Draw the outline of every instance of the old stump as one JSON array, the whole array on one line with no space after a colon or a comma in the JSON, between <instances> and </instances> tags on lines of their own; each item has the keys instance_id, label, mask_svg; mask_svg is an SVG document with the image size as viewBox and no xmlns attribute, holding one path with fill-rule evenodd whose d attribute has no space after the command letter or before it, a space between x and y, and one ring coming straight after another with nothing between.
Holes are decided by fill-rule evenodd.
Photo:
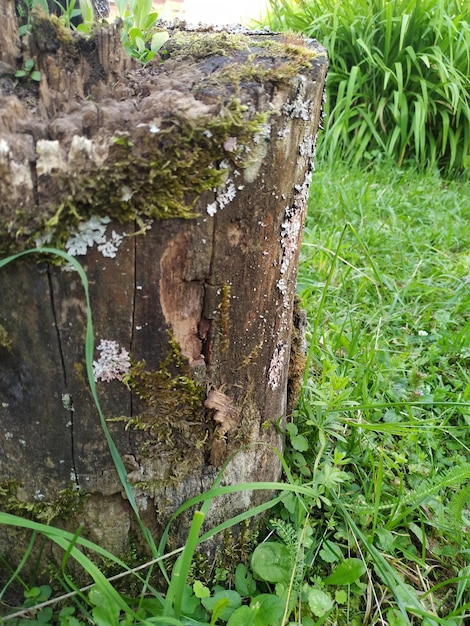
<instances>
[{"instance_id":1,"label":"old stump","mask_svg":"<svg viewBox=\"0 0 470 626\"><path fill-rule=\"evenodd\" d=\"M124 55L116 27L102 28L89 37L66 32L53 19L37 16L27 46L21 49L15 28L13 2L0 0L3 12L0 89L0 257L36 246L60 247L81 262L89 279L95 339L94 374L107 423L121 455L144 522L157 539L172 512L185 500L209 488L222 465L237 452L225 471L224 484L280 479L280 464L271 446L283 447L274 422L286 413L289 389L296 386L288 371L300 370L292 345L296 271L326 71L326 54L316 42L289 41L273 35L172 31L163 60L142 69ZM83 522L85 535L115 553L125 555L139 533L113 463L86 378L85 354L86 308L83 288L77 272L51 255L24 256L0 270L0 509L74 529ZM272 495L246 492L214 503L207 524L216 524ZM0 553L14 565L25 551L12 528L1 528ZM41 72L40 84L13 77L28 57ZM185 523L174 526L173 543L184 543Z\"/></svg>"}]
</instances>

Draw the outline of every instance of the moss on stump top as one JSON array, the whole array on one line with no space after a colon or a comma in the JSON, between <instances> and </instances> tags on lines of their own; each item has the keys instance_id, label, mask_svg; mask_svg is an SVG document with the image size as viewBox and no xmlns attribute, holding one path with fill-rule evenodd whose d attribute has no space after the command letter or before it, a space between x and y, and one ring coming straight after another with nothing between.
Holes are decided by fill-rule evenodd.
<instances>
[{"instance_id":1,"label":"moss on stump top","mask_svg":"<svg viewBox=\"0 0 470 626\"><path fill-rule=\"evenodd\" d=\"M88 37L75 33L65 36L61 25L42 16L33 30L31 53L42 76L38 90L19 83L2 97L2 113L0 120L0 251L2 255L45 242L61 247L78 225L94 216L145 224L146 220L194 217L193 206L202 193L216 189L223 182L230 163L239 168L250 166L255 146L265 134L269 118L274 112L267 97L311 68L322 49L315 44L272 36L218 32L214 33L174 31L166 44L163 57L143 69L122 54L118 30L113 27L103 28Z\"/></svg>"}]
</instances>

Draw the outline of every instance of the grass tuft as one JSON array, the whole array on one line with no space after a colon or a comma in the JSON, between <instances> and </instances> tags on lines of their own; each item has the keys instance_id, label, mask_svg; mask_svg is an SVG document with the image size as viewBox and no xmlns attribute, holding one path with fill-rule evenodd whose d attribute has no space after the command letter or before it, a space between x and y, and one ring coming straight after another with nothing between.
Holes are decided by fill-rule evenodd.
<instances>
[{"instance_id":1,"label":"grass tuft","mask_svg":"<svg viewBox=\"0 0 470 626\"><path fill-rule=\"evenodd\" d=\"M346 2L339 0L270 0L270 13L266 21L273 29L294 30L319 40L328 50L330 68L327 85L326 116L326 131L320 139L318 156L332 164L341 159L353 164L381 155L393 159L400 165L411 161L423 168L436 165L447 174L466 171L470 165L470 87L468 79L470 72L470 4L464 0L356 0Z\"/></svg>"}]
</instances>

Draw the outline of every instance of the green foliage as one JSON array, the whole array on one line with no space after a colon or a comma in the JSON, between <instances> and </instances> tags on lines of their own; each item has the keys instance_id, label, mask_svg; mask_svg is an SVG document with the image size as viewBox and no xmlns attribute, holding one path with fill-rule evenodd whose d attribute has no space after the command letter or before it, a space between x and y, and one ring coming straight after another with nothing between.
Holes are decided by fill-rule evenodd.
<instances>
[{"instance_id":1,"label":"green foliage","mask_svg":"<svg viewBox=\"0 0 470 626\"><path fill-rule=\"evenodd\" d=\"M121 39L126 50L130 56L138 59L144 64L152 60L168 39L168 33L157 28L156 24L158 17L158 13L152 10L153 5L152 0L117 0L116 5L118 16L123 20L123 25Z\"/></svg>"},{"instance_id":2,"label":"green foliage","mask_svg":"<svg viewBox=\"0 0 470 626\"><path fill-rule=\"evenodd\" d=\"M64 7L58 0L54 0L59 10L61 23L67 28L75 29L74 20L77 18L81 18L84 22L87 16L91 23L93 20L93 12L91 6L91 4L87 3L88 10L86 15L83 14L82 9L82 3L75 0L67 0ZM91 9L91 16L88 14Z\"/></svg>"},{"instance_id":3,"label":"green foliage","mask_svg":"<svg viewBox=\"0 0 470 626\"><path fill-rule=\"evenodd\" d=\"M371 622L377 624L381 613L393 624L409 624L427 609L426 624L460 625L467 609L470 544L466 532L470 507L468 428L470 421L470 382L467 347L470 341L468 266L470 204L468 183L443 181L435 172L419 173L385 163L368 171L338 167L315 174L299 272L299 288L309 315L309 365L295 423L285 427L290 444L289 460L294 482L311 487L311 496L287 496L282 515L299 528L315 506L321 512L309 520L316 548L312 560L308 552L305 579L312 575L321 594L309 592L307 603L313 615L331 611L326 623L360 623L368 602ZM350 585L347 602L339 593L343 582Z\"/></svg>"},{"instance_id":4,"label":"green foliage","mask_svg":"<svg viewBox=\"0 0 470 626\"><path fill-rule=\"evenodd\" d=\"M55 246L64 247L72 232L76 231L79 224L94 216L115 218L121 222L137 222L144 232L147 219L156 220L180 217L185 219L195 217L194 205L203 192L215 189L225 181L227 173L226 158L240 168L249 166L248 156L255 145L269 117L267 113L250 113L249 108L237 98L231 97L219 110L192 120L162 119L161 128L149 133L144 143L133 149L126 132L109 148L114 157L109 159L93 175L87 169L81 175L77 172L73 179L65 176L61 177L61 195L57 203L52 202L34 217L34 224L21 212L17 212L10 222L0 226L0 252L10 252L20 244L10 233L31 233L21 239L21 246L34 245L34 241L52 241ZM237 139L237 149L228 157L223 145L231 137Z\"/></svg>"},{"instance_id":5,"label":"green foliage","mask_svg":"<svg viewBox=\"0 0 470 626\"><path fill-rule=\"evenodd\" d=\"M33 9L38 7L47 14L49 11L47 0L24 0L21 2L17 2L15 5L18 17L19 24L18 33L21 38L31 31L31 27L32 13Z\"/></svg>"},{"instance_id":6,"label":"green foliage","mask_svg":"<svg viewBox=\"0 0 470 626\"><path fill-rule=\"evenodd\" d=\"M118 12L118 17L122 20L121 31L121 40L129 56L137 58L144 64L151 61L166 42L169 36L167 32L157 27L158 13L152 10L152 0L117 0L115 4ZM64 27L87 35L92 31L95 24L95 19L91 0L67 0L64 7L58 0L53 0L59 9L59 20ZM40 7L45 14L49 14L49 8L47 0L23 0L18 3L19 31L20 36L26 35L31 29L34 8ZM31 72L33 65L29 69L25 67L26 73L17 76L27 76L36 81L40 80L40 72Z\"/></svg>"},{"instance_id":7,"label":"green foliage","mask_svg":"<svg viewBox=\"0 0 470 626\"><path fill-rule=\"evenodd\" d=\"M29 79L38 82L41 80L41 72L33 68L35 64L33 59L27 59L24 63L23 68L15 72L15 77L20 78Z\"/></svg>"},{"instance_id":8,"label":"green foliage","mask_svg":"<svg viewBox=\"0 0 470 626\"><path fill-rule=\"evenodd\" d=\"M27 588L24 592L24 601L21 607L26 611L31 608L34 612L34 619L25 619L12 621L13 625L24 626L28 624L40 624L44 626L50 625L65 626L85 626L85 622L79 619L75 616L76 608L72 606L65 606L58 611L54 611L53 606L47 606L51 598L52 592L52 588L48 585L40 585L42 586Z\"/></svg>"},{"instance_id":9,"label":"green foliage","mask_svg":"<svg viewBox=\"0 0 470 626\"><path fill-rule=\"evenodd\" d=\"M93 8L90 0L67 0L64 6L57 0L53 0L57 6L60 23L66 28L87 33L91 31L94 21ZM47 0L22 0L16 4L19 22L19 34L21 38L31 31L33 16L33 10L38 9L46 15L50 15L50 9ZM32 80L40 80L40 76ZM80 23L75 25L77 18Z\"/></svg>"},{"instance_id":10,"label":"green foliage","mask_svg":"<svg viewBox=\"0 0 470 626\"><path fill-rule=\"evenodd\" d=\"M436 164L447 173L463 171L470 166L470 90L468 78L470 71L470 5L463 0L354 0L346 2L339 0L270 0L271 13L266 20L272 28L297 31L318 39L328 50L330 68L327 83L327 97L325 106L326 132L320 135L319 157L333 163L340 158L355 164L379 155L394 159L399 165L410 160L423 167Z\"/></svg>"},{"instance_id":11,"label":"green foliage","mask_svg":"<svg viewBox=\"0 0 470 626\"><path fill-rule=\"evenodd\" d=\"M252 567L256 575L263 580L274 583L287 582L289 579L291 571L289 550L285 545L275 542L267 542L259 545L252 554Z\"/></svg>"},{"instance_id":12,"label":"green foliage","mask_svg":"<svg viewBox=\"0 0 470 626\"><path fill-rule=\"evenodd\" d=\"M144 360L132 364L129 373L123 376L123 383L143 401L145 408L142 413L133 417L116 418L109 421L126 421L126 427L146 431L149 435L148 445L155 441L168 443L171 451L180 451L180 460L186 456L188 447L196 440L195 433L199 431L201 446L205 436L204 409L205 390L204 386L196 382L193 376L187 359L182 356L179 345L171 335L169 341L170 350L166 358L156 371L149 371Z\"/></svg>"},{"instance_id":13,"label":"green foliage","mask_svg":"<svg viewBox=\"0 0 470 626\"><path fill-rule=\"evenodd\" d=\"M20 499L17 494L18 490L21 486L14 481L7 481L0 484L0 504L1 510L49 524L52 520L69 516L80 511L83 502L84 494L76 487L75 483L70 483L66 489L60 491L54 501L49 502L43 499L33 502L25 502Z\"/></svg>"}]
</instances>

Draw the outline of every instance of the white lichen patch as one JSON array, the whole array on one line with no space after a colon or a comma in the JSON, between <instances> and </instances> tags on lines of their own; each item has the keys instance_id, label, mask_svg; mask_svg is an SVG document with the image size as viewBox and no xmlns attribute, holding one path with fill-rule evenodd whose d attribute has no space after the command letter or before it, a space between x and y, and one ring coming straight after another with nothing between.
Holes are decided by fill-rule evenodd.
<instances>
[{"instance_id":1,"label":"white lichen patch","mask_svg":"<svg viewBox=\"0 0 470 626\"><path fill-rule=\"evenodd\" d=\"M250 150L246 145L245 150L246 154L244 156L246 163L245 167L243 171L243 175L245 182L250 183L254 182L259 172L268 150L268 142L270 138L271 128L269 124L263 124L259 132L253 137L253 146Z\"/></svg>"},{"instance_id":2,"label":"white lichen patch","mask_svg":"<svg viewBox=\"0 0 470 626\"><path fill-rule=\"evenodd\" d=\"M66 164L64 160L59 141L57 140L38 140L36 144L36 171L38 176L45 175L66 170Z\"/></svg>"},{"instance_id":3,"label":"white lichen patch","mask_svg":"<svg viewBox=\"0 0 470 626\"><path fill-rule=\"evenodd\" d=\"M216 214L218 206L216 200L215 202L208 204L206 209L209 216L213 217Z\"/></svg>"},{"instance_id":4,"label":"white lichen patch","mask_svg":"<svg viewBox=\"0 0 470 626\"><path fill-rule=\"evenodd\" d=\"M287 137L290 133L290 128L287 126L278 131L277 135L279 138L283 138Z\"/></svg>"},{"instance_id":5,"label":"white lichen patch","mask_svg":"<svg viewBox=\"0 0 470 626\"><path fill-rule=\"evenodd\" d=\"M132 190L126 185L122 185L121 190L121 198L124 202L128 202L132 199L133 194Z\"/></svg>"},{"instance_id":6,"label":"white lichen patch","mask_svg":"<svg viewBox=\"0 0 470 626\"><path fill-rule=\"evenodd\" d=\"M87 221L80 224L77 232L71 234L65 245L67 252L72 256L81 256L86 254L89 248L97 245L99 250L105 257L114 258L123 239L123 235L117 233L113 230L110 238L107 240L106 233L107 225L110 221L109 217L93 217Z\"/></svg>"},{"instance_id":7,"label":"white lichen patch","mask_svg":"<svg viewBox=\"0 0 470 626\"><path fill-rule=\"evenodd\" d=\"M44 235L39 236L35 238L35 244L37 248L40 248L46 246L51 243L53 237L53 233L49 232Z\"/></svg>"},{"instance_id":8,"label":"white lichen patch","mask_svg":"<svg viewBox=\"0 0 470 626\"><path fill-rule=\"evenodd\" d=\"M9 144L7 142L4 138L0 138L0 158L3 157L3 158L8 156L10 152Z\"/></svg>"},{"instance_id":9,"label":"white lichen patch","mask_svg":"<svg viewBox=\"0 0 470 626\"><path fill-rule=\"evenodd\" d=\"M97 361L93 361L93 373L96 381L109 382L113 380L122 380L123 375L128 373L130 369L130 357L128 351L122 347L115 341L102 339L96 349L100 352L100 356Z\"/></svg>"},{"instance_id":10,"label":"white lichen patch","mask_svg":"<svg viewBox=\"0 0 470 626\"><path fill-rule=\"evenodd\" d=\"M229 137L224 143L223 145L224 149L228 152L233 152L236 150L238 142L236 137Z\"/></svg>"},{"instance_id":11,"label":"white lichen patch","mask_svg":"<svg viewBox=\"0 0 470 626\"><path fill-rule=\"evenodd\" d=\"M285 368L287 345L285 342L278 342L271 358L268 375L268 385L272 390L276 390L279 386L281 382Z\"/></svg>"},{"instance_id":12,"label":"white lichen patch","mask_svg":"<svg viewBox=\"0 0 470 626\"><path fill-rule=\"evenodd\" d=\"M293 119L297 118L307 122L311 120L312 110L312 103L311 99L305 99L306 85L306 80L304 76L299 76L298 79L297 92L296 99L288 101L283 105L282 110L289 118Z\"/></svg>"},{"instance_id":13,"label":"white lichen patch","mask_svg":"<svg viewBox=\"0 0 470 626\"><path fill-rule=\"evenodd\" d=\"M270 139L271 132L271 128L270 124L266 123L265 123L261 125L260 129L253 137L253 142L256 144L264 143Z\"/></svg>"},{"instance_id":14,"label":"white lichen patch","mask_svg":"<svg viewBox=\"0 0 470 626\"><path fill-rule=\"evenodd\" d=\"M235 186L231 180L232 179L228 179L225 189L222 193L218 193L217 198L219 209L223 209L235 198L236 194L236 190Z\"/></svg>"},{"instance_id":15,"label":"white lichen patch","mask_svg":"<svg viewBox=\"0 0 470 626\"><path fill-rule=\"evenodd\" d=\"M316 136L309 130L311 129L306 129L303 139L299 147L299 154L309 160L313 162L315 157L316 143Z\"/></svg>"},{"instance_id":16,"label":"white lichen patch","mask_svg":"<svg viewBox=\"0 0 470 626\"><path fill-rule=\"evenodd\" d=\"M302 98L298 97L294 101L288 102L284 105L283 110L289 117L294 118L299 118L305 121L310 121L310 108L311 100L304 101Z\"/></svg>"},{"instance_id":17,"label":"white lichen patch","mask_svg":"<svg viewBox=\"0 0 470 626\"><path fill-rule=\"evenodd\" d=\"M72 398L70 394L68 393L63 393L62 396L62 403L64 407L67 411L74 411L74 408Z\"/></svg>"},{"instance_id":18,"label":"white lichen patch","mask_svg":"<svg viewBox=\"0 0 470 626\"><path fill-rule=\"evenodd\" d=\"M123 239L123 235L118 234L113 229L112 233L111 238L107 240L102 244L98 245L98 249L104 257L114 258L116 255L118 249L121 244Z\"/></svg>"},{"instance_id":19,"label":"white lichen patch","mask_svg":"<svg viewBox=\"0 0 470 626\"><path fill-rule=\"evenodd\" d=\"M301 241L301 235L308 199L309 188L311 180L311 164L307 169L304 181L301 185L294 185L294 196L292 205L285 208L284 219L281 225L280 241L282 252L280 263L280 276L276 285L282 299L282 306L278 330L280 336L288 331L292 321L290 314L293 303L292 296L295 290L296 269L296 262Z\"/></svg>"},{"instance_id":20,"label":"white lichen patch","mask_svg":"<svg viewBox=\"0 0 470 626\"><path fill-rule=\"evenodd\" d=\"M25 188L29 190L33 190L33 183L31 175L31 169L26 159L24 162L20 163L14 161L10 161L10 170L13 186L18 187Z\"/></svg>"},{"instance_id":21,"label":"white lichen patch","mask_svg":"<svg viewBox=\"0 0 470 626\"><path fill-rule=\"evenodd\" d=\"M294 190L295 194L293 204L285 208L285 219L281 226L281 239L282 255L280 267L281 278L278 282L278 288L285 296L283 276L289 273L290 266L297 255L301 239L301 232L308 200L308 196L311 179L311 169L307 169L304 181L301 185L295 185Z\"/></svg>"},{"instance_id":22,"label":"white lichen patch","mask_svg":"<svg viewBox=\"0 0 470 626\"><path fill-rule=\"evenodd\" d=\"M284 278L282 278L278 280L276 284L277 288L282 295L285 296L287 295L287 290L288 292L287 285L287 284Z\"/></svg>"},{"instance_id":23,"label":"white lichen patch","mask_svg":"<svg viewBox=\"0 0 470 626\"><path fill-rule=\"evenodd\" d=\"M218 210L222 210L236 197L237 189L232 179L228 175L223 184L213 191L216 193L215 201L207 205L206 210L208 215L212 217L216 214ZM221 168L226 169L228 168L228 163L224 160L221 164Z\"/></svg>"},{"instance_id":24,"label":"white lichen patch","mask_svg":"<svg viewBox=\"0 0 470 626\"><path fill-rule=\"evenodd\" d=\"M303 210L295 206L293 207L286 207L285 212L285 216L286 218L281 227L281 244L283 252L280 270L281 274L286 273L294 256L295 256L299 246L300 236L303 223Z\"/></svg>"}]
</instances>

